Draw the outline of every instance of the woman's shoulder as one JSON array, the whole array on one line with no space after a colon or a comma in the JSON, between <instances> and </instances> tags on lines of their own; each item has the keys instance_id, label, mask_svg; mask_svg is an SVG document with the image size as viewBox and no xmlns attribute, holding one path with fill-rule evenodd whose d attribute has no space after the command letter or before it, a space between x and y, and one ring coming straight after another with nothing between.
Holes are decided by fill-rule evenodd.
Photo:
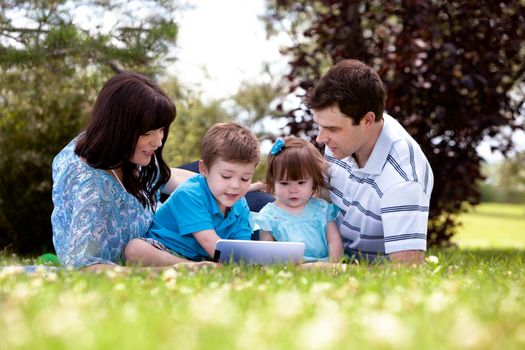
<instances>
[{"instance_id":1,"label":"woman's shoulder","mask_svg":"<svg viewBox=\"0 0 525 350\"><path fill-rule=\"evenodd\" d=\"M82 161L80 157L75 154L74 150L78 137L70 142L55 158L53 162L53 178L55 190L70 190L76 193L81 190L100 192L108 189L114 187L113 181L110 175L103 170L94 168Z\"/></svg>"}]
</instances>

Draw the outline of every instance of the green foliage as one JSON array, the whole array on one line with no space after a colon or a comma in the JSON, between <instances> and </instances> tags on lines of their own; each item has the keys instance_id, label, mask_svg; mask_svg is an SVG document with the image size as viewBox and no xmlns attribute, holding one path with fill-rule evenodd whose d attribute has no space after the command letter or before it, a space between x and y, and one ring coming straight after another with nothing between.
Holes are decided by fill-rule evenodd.
<instances>
[{"instance_id":1,"label":"green foliage","mask_svg":"<svg viewBox=\"0 0 525 350\"><path fill-rule=\"evenodd\" d=\"M13 1L1 3L2 10L0 18L0 150L0 246L23 254L52 250L50 218L52 208L51 195L51 163L54 156L62 148L82 129L98 91L104 81L123 68L154 76L162 68L159 63L176 39L177 27L172 17L175 6L167 1L140 1L127 6L127 1ZM112 27L106 27L113 20Z\"/></svg>"},{"instance_id":2,"label":"green foliage","mask_svg":"<svg viewBox=\"0 0 525 350\"><path fill-rule=\"evenodd\" d=\"M487 165L484 169L486 180L479 184L482 197L482 201L488 202L515 203L525 203L525 152L518 152L499 163Z\"/></svg>"},{"instance_id":3,"label":"green foliage","mask_svg":"<svg viewBox=\"0 0 525 350\"><path fill-rule=\"evenodd\" d=\"M187 89L179 84L177 79L170 77L161 83L162 87L173 100L176 101L177 112L177 116L170 128L169 136L162 155L170 167L175 167L201 159L202 140L207 130L215 123L228 121L233 119L230 113L222 107L222 100L205 101L202 97L200 92Z\"/></svg>"},{"instance_id":4,"label":"green foliage","mask_svg":"<svg viewBox=\"0 0 525 350\"><path fill-rule=\"evenodd\" d=\"M283 88L277 84L273 82L254 83L246 81L242 83L237 92L232 98L234 103L233 110L237 120L248 126L252 127L252 130L257 129L257 133L260 138L267 138L272 136L269 132L262 127L258 128L258 124L265 121L269 117L275 114L275 102L279 97L283 95Z\"/></svg>"}]
</instances>

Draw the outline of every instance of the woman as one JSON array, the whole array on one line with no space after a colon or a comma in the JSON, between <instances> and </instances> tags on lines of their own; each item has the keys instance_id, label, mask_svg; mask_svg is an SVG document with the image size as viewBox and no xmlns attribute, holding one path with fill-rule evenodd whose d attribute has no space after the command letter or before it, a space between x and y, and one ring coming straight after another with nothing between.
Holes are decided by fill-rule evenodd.
<instances>
[{"instance_id":1,"label":"woman","mask_svg":"<svg viewBox=\"0 0 525 350\"><path fill-rule=\"evenodd\" d=\"M129 240L143 236L149 227L161 191L170 193L178 184L190 176L184 170L168 168L162 157L162 149L167 138L170 125L176 117L176 107L159 87L146 77L133 73L121 73L108 81L101 90L92 112L92 117L86 130L69 143L53 160L53 196L54 209L52 214L53 240L57 255L63 265L81 268L98 269L123 263L123 249ZM179 263L189 263L189 260L180 259Z\"/></svg>"}]
</instances>

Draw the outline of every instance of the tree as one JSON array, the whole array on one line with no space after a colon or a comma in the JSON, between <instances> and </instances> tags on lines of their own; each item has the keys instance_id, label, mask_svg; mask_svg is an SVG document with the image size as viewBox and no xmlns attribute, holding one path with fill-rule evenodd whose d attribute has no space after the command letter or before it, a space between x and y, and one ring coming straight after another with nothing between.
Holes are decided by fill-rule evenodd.
<instances>
[{"instance_id":1,"label":"tree","mask_svg":"<svg viewBox=\"0 0 525 350\"><path fill-rule=\"evenodd\" d=\"M102 83L112 75L124 68L153 76L162 69L160 59L165 57L170 46L176 42L177 26L172 16L176 9L171 1L145 1L129 3L125 1L36 1L3 1L0 5L0 168L0 246L22 254L37 253L52 249L50 215L52 210L51 191L51 163L55 154L80 131Z\"/></svg>"},{"instance_id":2,"label":"tree","mask_svg":"<svg viewBox=\"0 0 525 350\"><path fill-rule=\"evenodd\" d=\"M499 148L504 154L513 148L511 139L502 137L500 131L503 126L516 130L524 127L519 121L519 111L524 102L523 96L512 97L511 92L523 83L525 68L525 5L521 2L440 1L406 0L389 1L379 0L370 2L360 1L328 0L314 2L305 1L269 0L266 18L269 31L286 30L290 35L294 44L282 51L290 57L290 70L284 80L289 82L290 91L300 95L329 67L343 58L355 58L365 61L377 70L385 83L387 91L387 111L399 120L420 144L427 155L434 171L435 182L431 203L429 226L429 243L447 245L458 223L456 215L465 209L464 203L477 204L480 196L475 183L482 178L480 168L482 159L477 155L476 148L485 136L500 136L502 141ZM307 135L312 135L313 124L307 111L300 106L287 112L292 133L302 130Z\"/></svg>"},{"instance_id":3,"label":"tree","mask_svg":"<svg viewBox=\"0 0 525 350\"><path fill-rule=\"evenodd\" d=\"M507 203L514 203L521 204L525 203L525 151L517 152L500 162L492 164L486 165L483 170L487 178L481 185L482 200Z\"/></svg>"},{"instance_id":4,"label":"tree","mask_svg":"<svg viewBox=\"0 0 525 350\"><path fill-rule=\"evenodd\" d=\"M204 102L200 92L196 91L191 92L180 86L176 80L170 79L162 84L166 91L176 101L177 111L177 117L170 127L170 134L167 142L165 146L163 155L170 166L174 167L194 161L201 158L202 140L207 130L215 123L227 121L234 119L226 109L222 107L222 100L213 100L208 102Z\"/></svg>"}]
</instances>

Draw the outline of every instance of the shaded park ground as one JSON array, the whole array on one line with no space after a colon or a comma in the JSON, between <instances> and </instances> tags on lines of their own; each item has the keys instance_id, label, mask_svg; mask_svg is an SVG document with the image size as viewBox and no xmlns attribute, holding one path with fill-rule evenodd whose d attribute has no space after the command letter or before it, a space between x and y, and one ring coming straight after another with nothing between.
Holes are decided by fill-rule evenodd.
<instances>
[{"instance_id":1,"label":"shaded park ground","mask_svg":"<svg viewBox=\"0 0 525 350\"><path fill-rule=\"evenodd\" d=\"M293 266L252 267L248 266L225 266L211 270L192 271L168 269L160 273L131 273L115 270L97 274L79 271L43 271L32 274L19 273L14 269L3 269L0 273L0 337L3 349L51 348L56 349L113 349L117 348L138 349L347 349L351 348L408 349L525 349L525 205L484 204L464 216L464 225L454 239L459 248L430 251L426 262L419 268L400 268L390 265L354 265L322 271L306 271ZM3 257L2 264L17 262L14 257Z\"/></svg>"}]
</instances>

